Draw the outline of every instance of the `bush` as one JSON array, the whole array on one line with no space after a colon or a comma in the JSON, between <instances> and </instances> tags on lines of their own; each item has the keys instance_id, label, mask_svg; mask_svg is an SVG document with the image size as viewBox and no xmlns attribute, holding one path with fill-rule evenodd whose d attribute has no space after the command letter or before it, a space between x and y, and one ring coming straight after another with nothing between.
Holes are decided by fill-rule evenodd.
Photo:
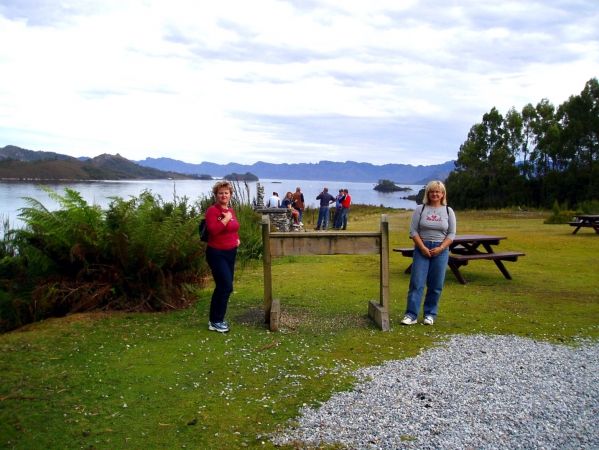
<instances>
[{"instance_id":1,"label":"bush","mask_svg":"<svg viewBox=\"0 0 599 450\"><path fill-rule=\"evenodd\" d=\"M562 209L556 199L553 206L553 214L547 218L544 222L544 224L566 224L573 221L576 211L567 210L567 203L565 203Z\"/></svg>"},{"instance_id":2,"label":"bush","mask_svg":"<svg viewBox=\"0 0 599 450\"><path fill-rule=\"evenodd\" d=\"M561 211L555 215L555 213L546 219L543 223L546 224L566 224L573 221L575 214L576 216L576 211Z\"/></svg>"},{"instance_id":3,"label":"bush","mask_svg":"<svg viewBox=\"0 0 599 450\"><path fill-rule=\"evenodd\" d=\"M184 308L193 304L188 299L188 285L203 285L208 269L205 260L205 244L200 241L198 233L200 205L189 203L188 199L175 197L172 203L164 202L160 196L144 191L136 198L127 201L114 197L107 211L87 204L80 194L67 188L63 197L44 187L59 204L61 209L49 212L38 200L27 198L28 207L22 208L20 216L26 226L21 229L8 231L2 243L2 249L16 249L16 255L6 256L0 265L0 287L3 293L0 297L0 326L5 330L36 320L99 308L133 311L161 311Z\"/></svg>"}]
</instances>

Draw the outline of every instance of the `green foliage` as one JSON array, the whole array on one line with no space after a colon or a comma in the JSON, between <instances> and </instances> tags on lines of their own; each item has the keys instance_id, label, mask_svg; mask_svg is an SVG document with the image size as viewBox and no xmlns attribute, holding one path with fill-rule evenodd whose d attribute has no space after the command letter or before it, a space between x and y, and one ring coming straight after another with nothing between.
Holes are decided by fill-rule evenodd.
<instances>
[{"instance_id":1,"label":"green foliage","mask_svg":"<svg viewBox=\"0 0 599 450\"><path fill-rule=\"evenodd\" d=\"M553 214L544 220L543 224L566 224L573 221L576 211L569 211L567 208L567 201L564 205L560 206L558 201L556 200L553 205Z\"/></svg>"},{"instance_id":2,"label":"green foliage","mask_svg":"<svg viewBox=\"0 0 599 450\"><path fill-rule=\"evenodd\" d=\"M67 188L63 196L44 188L60 205L60 209L51 212L38 200L27 198L27 206L21 210L20 216L26 226L21 229L8 231L2 247L15 249L12 255L6 256L0 263L0 278L3 282L3 289L14 300L11 308L5 300L1 312L2 328L7 329L33 321L98 308L119 309L131 311L160 311L185 308L191 305L187 293L189 285L202 285L207 272L204 255L205 246L199 239L198 232L200 206L174 195L173 202L166 202L159 196L147 191L127 201L115 196L106 211L87 204L80 194Z\"/></svg>"},{"instance_id":3,"label":"green foliage","mask_svg":"<svg viewBox=\"0 0 599 450\"><path fill-rule=\"evenodd\" d=\"M254 260L262 258L262 248L261 215L255 212L249 204L240 204L235 210L236 216L240 224L239 236L241 243L238 249L238 259L242 264Z\"/></svg>"},{"instance_id":4,"label":"green foliage","mask_svg":"<svg viewBox=\"0 0 599 450\"><path fill-rule=\"evenodd\" d=\"M546 98L542 100L535 106L528 104L519 112L512 107L504 117L494 108L483 116L482 122L472 126L465 142L460 146L455 170L445 179L452 205L457 209L480 209L516 206L549 207L556 201L574 204L588 200L599 200L599 147L596 140L599 135L599 82L594 78L587 82L580 95L572 96L556 109Z\"/></svg>"},{"instance_id":5,"label":"green foliage","mask_svg":"<svg viewBox=\"0 0 599 450\"><path fill-rule=\"evenodd\" d=\"M543 223L546 224L566 224L572 221L575 215L576 215L576 211L569 211L565 210L554 214L547 218Z\"/></svg>"},{"instance_id":6,"label":"green foliage","mask_svg":"<svg viewBox=\"0 0 599 450\"><path fill-rule=\"evenodd\" d=\"M594 215L599 214L599 200L588 200L583 202L578 205L578 209L582 214L589 215Z\"/></svg>"}]
</instances>

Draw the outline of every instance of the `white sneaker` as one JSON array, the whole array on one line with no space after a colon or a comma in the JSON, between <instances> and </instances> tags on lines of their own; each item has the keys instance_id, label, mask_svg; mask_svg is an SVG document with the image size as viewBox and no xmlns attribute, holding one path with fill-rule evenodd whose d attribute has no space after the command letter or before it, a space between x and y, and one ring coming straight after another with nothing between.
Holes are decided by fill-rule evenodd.
<instances>
[{"instance_id":1,"label":"white sneaker","mask_svg":"<svg viewBox=\"0 0 599 450\"><path fill-rule=\"evenodd\" d=\"M305 225L301 222L299 222L299 225L303 227Z\"/></svg>"},{"instance_id":2,"label":"white sneaker","mask_svg":"<svg viewBox=\"0 0 599 450\"><path fill-rule=\"evenodd\" d=\"M424 325L433 325L434 323L434 319L432 317L428 316L424 318Z\"/></svg>"},{"instance_id":3,"label":"white sneaker","mask_svg":"<svg viewBox=\"0 0 599 450\"><path fill-rule=\"evenodd\" d=\"M410 325L415 324L417 323L417 319L413 319L408 316L405 316L403 320L401 322L402 325Z\"/></svg>"}]
</instances>

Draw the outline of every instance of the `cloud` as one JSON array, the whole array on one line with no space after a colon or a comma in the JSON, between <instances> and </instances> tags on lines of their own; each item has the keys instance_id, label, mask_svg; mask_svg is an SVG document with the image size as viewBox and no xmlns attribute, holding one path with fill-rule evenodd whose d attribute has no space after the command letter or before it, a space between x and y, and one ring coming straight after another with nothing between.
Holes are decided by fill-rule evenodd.
<instances>
[{"instance_id":1,"label":"cloud","mask_svg":"<svg viewBox=\"0 0 599 450\"><path fill-rule=\"evenodd\" d=\"M80 0L4 0L0 6L0 41L12 43L0 47L0 129L6 144L70 154L74 156L117 152L131 159L168 156L191 162L209 161L254 163L257 159L274 162L290 158L298 162L316 162L321 159L432 164L454 159L471 126L494 106L504 115L511 106L518 109L547 97L556 106L583 89L584 83L599 72L599 5L595 0L499 1L492 3L469 0L368 0L274 0L199 2L192 0Z\"/></svg>"},{"instance_id":2,"label":"cloud","mask_svg":"<svg viewBox=\"0 0 599 450\"><path fill-rule=\"evenodd\" d=\"M76 17L88 16L109 11L111 8L110 2L100 2L92 0L75 0L70 2L66 1L46 0L3 0L0 4L0 14L9 20L18 21L25 21L28 26L37 27L50 27L71 26L76 24Z\"/></svg>"}]
</instances>

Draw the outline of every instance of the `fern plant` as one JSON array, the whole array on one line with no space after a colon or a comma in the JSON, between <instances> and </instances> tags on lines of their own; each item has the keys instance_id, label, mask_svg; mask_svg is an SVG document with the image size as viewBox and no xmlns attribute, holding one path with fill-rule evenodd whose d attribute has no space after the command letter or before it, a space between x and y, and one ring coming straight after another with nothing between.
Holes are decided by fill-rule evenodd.
<instances>
[{"instance_id":1,"label":"fern plant","mask_svg":"<svg viewBox=\"0 0 599 450\"><path fill-rule=\"evenodd\" d=\"M12 324L21 324L47 317L100 308L145 311L177 309L191 305L188 294L189 286L201 286L206 279L205 248L197 233L200 208L186 198L180 199L175 196L172 203L166 202L159 196L145 190L137 197L127 201L114 197L107 211L86 202L79 193L66 188L63 196L44 188L60 207L57 211L50 211L39 201L29 198L19 215L26 227L6 233L10 244L14 246L26 272L27 283L22 284L21 295L12 294L12 298L24 298L16 312L12 309ZM1 321L8 315L1 312ZM5 263L0 269L9 270Z\"/></svg>"}]
</instances>

